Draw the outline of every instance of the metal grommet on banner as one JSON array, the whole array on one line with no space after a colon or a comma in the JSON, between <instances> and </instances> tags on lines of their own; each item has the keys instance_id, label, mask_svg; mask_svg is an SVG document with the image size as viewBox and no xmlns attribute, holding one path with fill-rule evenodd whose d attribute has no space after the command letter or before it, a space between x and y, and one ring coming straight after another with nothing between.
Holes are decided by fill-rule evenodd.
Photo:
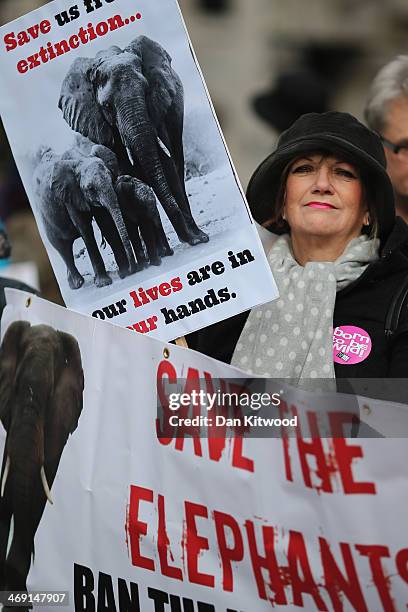
<instances>
[{"instance_id":1,"label":"metal grommet on banner","mask_svg":"<svg viewBox=\"0 0 408 612\"><path fill-rule=\"evenodd\" d=\"M371 413L372 412L370 406L366 404L364 404L363 407L363 411L365 415L369 416Z\"/></svg>"},{"instance_id":2,"label":"metal grommet on banner","mask_svg":"<svg viewBox=\"0 0 408 612\"><path fill-rule=\"evenodd\" d=\"M168 347L165 347L163 350L163 355L165 359L168 359L170 355L170 351L169 351Z\"/></svg>"},{"instance_id":3,"label":"metal grommet on banner","mask_svg":"<svg viewBox=\"0 0 408 612\"><path fill-rule=\"evenodd\" d=\"M26 301L26 308L29 308L31 304L32 300L31 296L30 298L29 296Z\"/></svg>"}]
</instances>

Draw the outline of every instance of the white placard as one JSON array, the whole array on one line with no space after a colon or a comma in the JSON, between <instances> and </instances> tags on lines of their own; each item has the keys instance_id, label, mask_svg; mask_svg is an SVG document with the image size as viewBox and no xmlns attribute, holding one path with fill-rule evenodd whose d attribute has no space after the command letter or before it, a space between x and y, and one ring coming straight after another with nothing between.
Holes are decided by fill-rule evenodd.
<instances>
[{"instance_id":1,"label":"white placard","mask_svg":"<svg viewBox=\"0 0 408 612\"><path fill-rule=\"evenodd\" d=\"M65 302L71 308L167 341L276 298L278 293L228 152L176 1L168 0L82 0L68 7L66 0L56 0L0 28L0 57L1 79L0 114Z\"/></svg>"}]
</instances>

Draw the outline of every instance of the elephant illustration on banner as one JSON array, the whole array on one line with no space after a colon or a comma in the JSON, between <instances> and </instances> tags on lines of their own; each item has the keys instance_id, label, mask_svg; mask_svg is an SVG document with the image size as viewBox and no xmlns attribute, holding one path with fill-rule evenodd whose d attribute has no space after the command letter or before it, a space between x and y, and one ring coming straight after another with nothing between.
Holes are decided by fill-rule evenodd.
<instances>
[{"instance_id":1,"label":"elephant illustration on banner","mask_svg":"<svg viewBox=\"0 0 408 612\"><path fill-rule=\"evenodd\" d=\"M95 58L77 58L73 63L62 84L59 106L66 121L73 130L80 133L96 143L104 145L114 151L119 161L120 175L131 175L148 184L153 190L171 222L180 240L192 245L208 241L208 235L198 227L192 215L185 187L183 142L184 100L183 86L179 77L172 67L170 55L156 42L142 35L135 38L124 50L115 45L97 54Z\"/></svg>"},{"instance_id":2,"label":"elephant illustration on banner","mask_svg":"<svg viewBox=\"0 0 408 612\"><path fill-rule=\"evenodd\" d=\"M82 237L94 270L96 287L101 287L111 284L112 280L108 274L94 235L92 220L97 217L102 225L108 229L105 236L111 246L122 278L138 270L134 255L114 187L118 174L117 163L113 154L103 146L95 145L87 156L74 147L61 155L57 155L50 149L44 149L34 173L34 186L38 207L47 237L64 261L67 268L68 283L71 289L78 289L83 285L84 279L75 265L73 253L73 243L77 238Z\"/></svg>"},{"instance_id":3,"label":"elephant illustration on banner","mask_svg":"<svg viewBox=\"0 0 408 612\"><path fill-rule=\"evenodd\" d=\"M2 461L0 497L0 590L15 591L26 591L26 582L34 550L34 538L48 499L52 505L51 489L67 439L77 428L83 405L84 378L79 345L74 337L45 325L32 326L27 321L19 321L11 324L4 337L0 350L0 419L7 433Z\"/></svg>"}]
</instances>

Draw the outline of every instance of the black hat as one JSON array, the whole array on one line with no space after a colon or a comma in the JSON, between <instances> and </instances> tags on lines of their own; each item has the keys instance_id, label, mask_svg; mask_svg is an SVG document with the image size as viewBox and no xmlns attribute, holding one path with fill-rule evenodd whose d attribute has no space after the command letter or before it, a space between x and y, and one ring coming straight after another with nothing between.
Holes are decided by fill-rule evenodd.
<instances>
[{"instance_id":1,"label":"black hat","mask_svg":"<svg viewBox=\"0 0 408 612\"><path fill-rule=\"evenodd\" d=\"M280 136L276 150L265 159L254 172L247 188L247 198L254 218L261 224L273 217L274 207L281 182L281 173L288 163L303 154L314 151L325 151L344 157L344 161L349 161L359 168L370 202L370 207L376 211L379 236L382 241L388 236L395 222L395 209L393 187L386 171L386 160L382 144L378 135L366 127L354 117L347 113L330 111L325 113L310 113L302 116Z\"/></svg>"}]
</instances>

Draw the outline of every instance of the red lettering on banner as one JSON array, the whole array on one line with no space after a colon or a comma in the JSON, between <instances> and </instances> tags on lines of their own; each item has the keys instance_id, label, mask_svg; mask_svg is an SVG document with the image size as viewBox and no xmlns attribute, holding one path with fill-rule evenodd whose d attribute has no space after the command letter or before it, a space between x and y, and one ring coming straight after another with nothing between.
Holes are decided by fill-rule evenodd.
<instances>
[{"instance_id":1,"label":"red lettering on banner","mask_svg":"<svg viewBox=\"0 0 408 612\"><path fill-rule=\"evenodd\" d=\"M208 511L205 506L186 501L185 504L186 529L185 536L185 545L187 560L188 575L190 582L204 586L210 587L214 587L214 576L200 572L198 569L198 561L201 551L209 549L208 539L198 534L195 519L198 517L208 518Z\"/></svg>"},{"instance_id":2,"label":"red lettering on banner","mask_svg":"<svg viewBox=\"0 0 408 612\"><path fill-rule=\"evenodd\" d=\"M248 471L254 473L254 461L251 459L243 455L244 428L238 427L234 429L232 463L233 467ZM246 387L242 385L237 385L231 382L230 391L237 394L237 396L251 394ZM236 405L234 408L234 417L241 416L241 407Z\"/></svg>"},{"instance_id":3,"label":"red lettering on banner","mask_svg":"<svg viewBox=\"0 0 408 612\"><path fill-rule=\"evenodd\" d=\"M168 445L172 442L174 433L174 428L170 426L169 419L172 413L169 407L169 400L164 389L164 381L167 377L169 383L174 384L177 382L177 372L169 360L162 360L159 364L157 371L157 391L163 412L163 426L160 425L159 419L156 419L156 432L157 438L162 445ZM164 426L164 430L160 428Z\"/></svg>"},{"instance_id":4,"label":"red lettering on banner","mask_svg":"<svg viewBox=\"0 0 408 612\"><path fill-rule=\"evenodd\" d=\"M344 608L341 596L341 592L347 597L354 609L360 612L368 612L359 581L352 555L350 545L345 543L340 543L340 548L342 555L343 563L346 571L347 577L341 571L331 551L329 544L325 538L321 537L319 539L325 586L332 602L334 612L342 612Z\"/></svg>"},{"instance_id":5,"label":"red lettering on banner","mask_svg":"<svg viewBox=\"0 0 408 612\"><path fill-rule=\"evenodd\" d=\"M183 424L178 427L177 436L175 444L176 450L183 451L185 435L186 436L190 435L193 439L194 449L195 455L202 457L202 451L200 435L200 427L190 426ZM200 392L200 379L198 370L194 368L188 368L187 377L184 392L190 395L193 390ZM182 418L188 418L190 406L186 406L178 409L178 415ZM200 407L198 404L193 406L192 417L200 416Z\"/></svg>"},{"instance_id":6,"label":"red lettering on banner","mask_svg":"<svg viewBox=\"0 0 408 612\"><path fill-rule=\"evenodd\" d=\"M243 541L239 526L235 520L231 515L220 512L214 511L213 515L214 519L220 558L222 567L223 577L222 583L224 591L233 591L233 582L232 561L238 562L242 561L244 554ZM232 533L234 542L232 547L228 547L225 531L225 527Z\"/></svg>"},{"instance_id":7,"label":"red lettering on banner","mask_svg":"<svg viewBox=\"0 0 408 612\"><path fill-rule=\"evenodd\" d=\"M244 470L254 473L254 461L251 459L243 455L243 441L244 439L240 436L236 436L233 440L232 466Z\"/></svg>"},{"instance_id":8,"label":"red lettering on banner","mask_svg":"<svg viewBox=\"0 0 408 612\"><path fill-rule=\"evenodd\" d=\"M294 531L289 531L288 560L288 567L293 595L293 601L294 605L303 607L303 593L309 594L314 599L317 609L321 611L327 611L327 608L319 593L317 585L314 581L310 566L303 536L300 532ZM299 567L301 571L298 571Z\"/></svg>"},{"instance_id":9,"label":"red lettering on banner","mask_svg":"<svg viewBox=\"0 0 408 612\"><path fill-rule=\"evenodd\" d=\"M404 581L408 583L408 548L400 550L396 556L396 564L397 570L399 574ZM408 608L408 603L406 607Z\"/></svg>"},{"instance_id":10,"label":"red lettering on banner","mask_svg":"<svg viewBox=\"0 0 408 612\"><path fill-rule=\"evenodd\" d=\"M169 578L213 588L218 585L231 594L235 589L234 571L238 564L245 561L245 555L248 550L258 596L261 600L268 601L273 605L311 608L326 611L328 606L321 596L326 593L334 612L343 612L346 597L353 609L363 612L373 609L368 607L364 597L363 587L373 592L366 580L368 566L383 609L387 612L396 612L396 606L391 591L392 586L390 576L397 580L398 576L408 584L408 547L395 552L395 564L397 572L387 574L383 566L383 559L391 556L388 546L351 544L343 542L335 544L322 537L306 546L305 536L300 531L263 524L264 520L260 517L255 520L245 520L217 510L210 511L206 506L187 500L180 504L184 511L178 523L184 525L182 539L177 544L178 552L174 559L166 527L166 505L174 501L173 497L166 503L163 496L143 487L131 485L126 527L132 565L158 572ZM206 550L213 558L218 555L220 562L218 572L215 568L212 575L199 570L199 561ZM150 525L139 518L141 502L154 503L148 514L154 524ZM140 549L142 537L155 548L152 558L143 556ZM200 535L200 526L207 533L212 529L212 537ZM287 565L278 562L278 557L284 557L286 551ZM288 543L284 546L283 537L288 532ZM210 549L210 542L216 543L215 550ZM316 566L319 559L324 573ZM338 559L333 553L333 549L338 550ZM369 562L363 561L360 557L366 557ZM156 530L156 515L158 519Z\"/></svg>"},{"instance_id":11,"label":"red lettering on banner","mask_svg":"<svg viewBox=\"0 0 408 612\"><path fill-rule=\"evenodd\" d=\"M288 481L293 481L293 477L289 449L289 441L285 427L281 428L281 432L283 448L284 460L285 476ZM281 419L285 418L289 411L287 404L284 400L281 400L278 408ZM294 408L292 405L292 411Z\"/></svg>"},{"instance_id":12,"label":"red lettering on banner","mask_svg":"<svg viewBox=\"0 0 408 612\"><path fill-rule=\"evenodd\" d=\"M158 495L158 535L157 544L161 571L162 575L182 581L183 577L181 569L168 564L168 555L170 555L172 561L175 561L170 549L170 542L167 534L165 516L165 511L164 498L162 495Z\"/></svg>"},{"instance_id":13,"label":"red lettering on banner","mask_svg":"<svg viewBox=\"0 0 408 612\"><path fill-rule=\"evenodd\" d=\"M269 577L268 587L274 592L275 597L270 599L271 603L279 605L287 605L287 602L284 589L285 584L282 579L282 572L279 567L275 556L274 547L275 534L273 526L262 526L263 541L265 554L261 555L258 551L255 534L255 530L253 522L248 520L245 523L253 572L255 577L259 597L264 600L268 600L262 569L267 570Z\"/></svg>"},{"instance_id":14,"label":"red lettering on banner","mask_svg":"<svg viewBox=\"0 0 408 612\"><path fill-rule=\"evenodd\" d=\"M358 482L353 475L353 461L365 457L361 445L349 444L343 436L343 425L352 423L353 417L352 413L330 412L328 416L332 437L330 441L334 452L325 451L324 442L320 435L317 417L317 413L308 411L306 415L311 436L307 439L303 438L297 408L292 404L291 409L292 415L298 417L298 426L296 432L296 441L297 453L304 483L306 487L333 494L332 478L335 473L339 474L344 494L365 494L376 495L375 483L369 482ZM283 453L285 476L288 481L294 482L292 459L290 451L291 441L282 429L282 437ZM289 412L286 402L281 402L280 409L281 416ZM310 466L308 457L313 457L316 467L314 471ZM318 477L319 483L313 482L312 476Z\"/></svg>"},{"instance_id":15,"label":"red lettering on banner","mask_svg":"<svg viewBox=\"0 0 408 612\"><path fill-rule=\"evenodd\" d=\"M319 436L316 413L308 412L307 417L312 437L312 441L306 441L302 438L300 426L297 429L297 445L302 473L305 485L310 488L314 488L325 492L332 493L333 491L330 478L331 474L330 465L326 460L326 455L323 446L322 440ZM312 471L307 460L307 456L314 456L316 461L317 468L315 474L321 480L321 485L313 485L311 477ZM294 416L298 416L297 410L294 406L292 409Z\"/></svg>"},{"instance_id":16,"label":"red lettering on banner","mask_svg":"<svg viewBox=\"0 0 408 612\"><path fill-rule=\"evenodd\" d=\"M356 482L353 477L352 468L353 459L363 457L363 448L359 445L349 445L343 435L343 424L352 424L354 416L349 413L333 412L329 414L329 420L333 437L332 441L345 494L376 494L376 488L374 483L370 482Z\"/></svg>"},{"instance_id":17,"label":"red lettering on banner","mask_svg":"<svg viewBox=\"0 0 408 612\"><path fill-rule=\"evenodd\" d=\"M360 554L360 555L368 557L370 568L372 574L373 582L376 587L382 604L385 611L390 612L397 612L395 605L390 593L391 586L389 576L386 576L383 569L381 559L383 557L390 558L390 552L388 546L372 545L355 545L355 547Z\"/></svg>"},{"instance_id":18,"label":"red lettering on banner","mask_svg":"<svg viewBox=\"0 0 408 612\"><path fill-rule=\"evenodd\" d=\"M210 425L208 429L208 448L210 461L211 460L219 462L226 447L226 425L220 426ZM215 391L211 376L208 372L204 372L204 376L206 385L206 391L209 393L214 395ZM221 379L221 388L223 393L227 392L225 383ZM213 411L214 415L218 413L218 405L215 405ZM216 431L217 435L213 435ZM222 435L220 436L220 431Z\"/></svg>"},{"instance_id":19,"label":"red lettering on banner","mask_svg":"<svg viewBox=\"0 0 408 612\"><path fill-rule=\"evenodd\" d=\"M190 436L193 440L194 455L203 458L203 445L200 435L200 427L183 423L177 426L171 427L168 419L176 413L169 409L169 399L166 394L165 385L167 381L172 384L177 384L177 373L175 368L169 360L162 360L158 366L156 383L158 396L162 409L163 421L162 425L157 419L156 426L156 434L160 444L169 446L174 440L174 449L185 452L185 437ZM227 446L226 427L221 427L210 425L207 432L208 459L219 462ZM255 468L253 459L245 456L243 448L244 444L244 439L241 432L228 440L228 444L232 446L232 452L228 457L232 466L238 469L254 472ZM187 373L185 387L182 393L190 395L193 391L200 392L200 381L204 379L206 387L205 391L209 393L214 392L211 375L205 371L201 376L197 369L189 367ZM192 405L180 406L177 410L178 419L200 417L202 407L197 402ZM245 391L244 387L231 384L231 392ZM224 433L224 437L213 435L215 431ZM226 383L221 380L221 386L225 394ZM212 416L217 412L218 407L214 406ZM206 408L203 415L208 416Z\"/></svg>"},{"instance_id":20,"label":"red lettering on banner","mask_svg":"<svg viewBox=\"0 0 408 612\"><path fill-rule=\"evenodd\" d=\"M142 487L131 485L130 490L130 496L129 519L128 527L129 531L129 537L131 548L132 564L139 567L153 571L155 571L155 565L152 559L142 556L140 552L140 540L141 536L146 536L148 531L148 524L139 520L139 507L140 501L153 502L153 491Z\"/></svg>"}]
</instances>

